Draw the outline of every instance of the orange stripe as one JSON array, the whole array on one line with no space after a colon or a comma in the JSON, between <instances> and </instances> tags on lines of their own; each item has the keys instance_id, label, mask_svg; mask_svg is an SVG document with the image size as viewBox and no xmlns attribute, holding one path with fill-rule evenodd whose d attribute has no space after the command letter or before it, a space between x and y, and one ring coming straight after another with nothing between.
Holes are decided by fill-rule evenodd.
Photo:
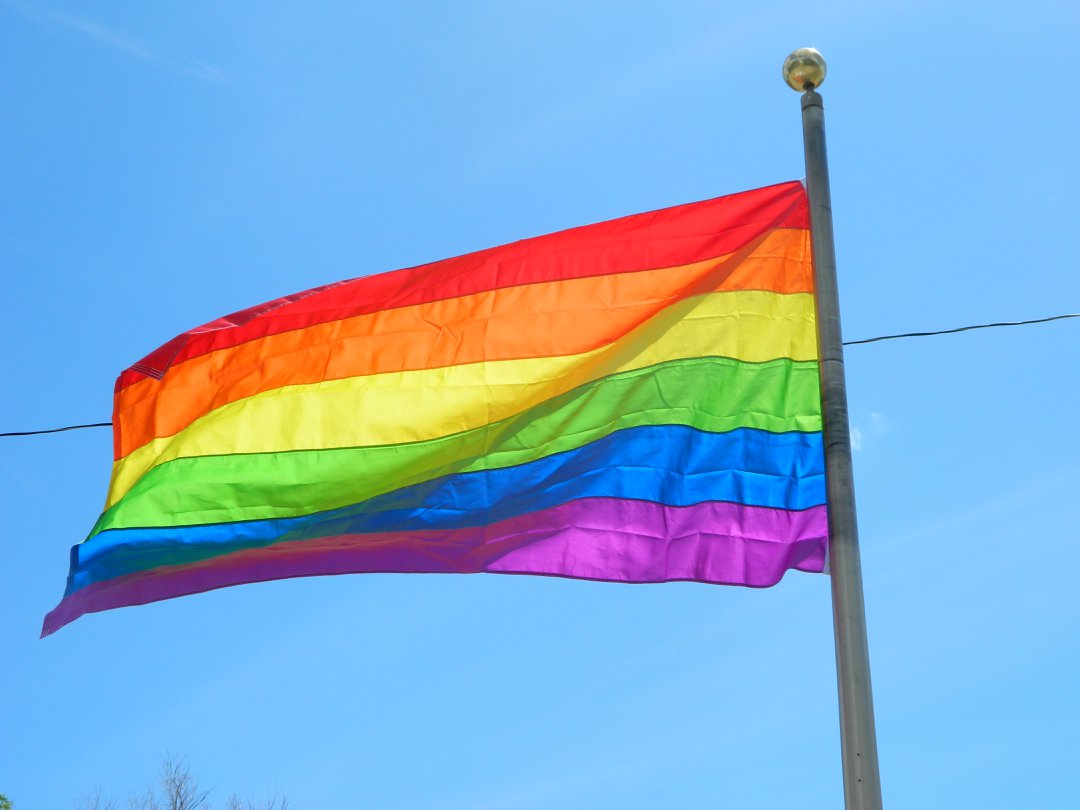
<instances>
[{"instance_id":1,"label":"orange stripe","mask_svg":"<svg viewBox=\"0 0 1080 810\"><path fill-rule=\"evenodd\" d=\"M720 291L759 290L782 293L810 292L812 287L808 231L782 229L770 233L736 254L679 267L520 286L377 312L274 335L193 358L170 368L162 381L147 377L121 390L116 397L117 459L154 439L174 435L196 419L228 403L280 387L382 373L442 367L477 362L580 354L611 342L673 302L689 295Z\"/></svg>"}]
</instances>

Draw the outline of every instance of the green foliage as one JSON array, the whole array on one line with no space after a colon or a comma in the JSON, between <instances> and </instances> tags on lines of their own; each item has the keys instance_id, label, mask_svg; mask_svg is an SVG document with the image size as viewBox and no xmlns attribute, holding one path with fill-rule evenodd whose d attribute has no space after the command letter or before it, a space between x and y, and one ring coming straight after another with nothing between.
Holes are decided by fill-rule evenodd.
<instances>
[{"instance_id":1,"label":"green foliage","mask_svg":"<svg viewBox=\"0 0 1080 810\"><path fill-rule=\"evenodd\" d=\"M0 810L12 810L13 805L11 801L4 794L0 794Z\"/></svg>"}]
</instances>

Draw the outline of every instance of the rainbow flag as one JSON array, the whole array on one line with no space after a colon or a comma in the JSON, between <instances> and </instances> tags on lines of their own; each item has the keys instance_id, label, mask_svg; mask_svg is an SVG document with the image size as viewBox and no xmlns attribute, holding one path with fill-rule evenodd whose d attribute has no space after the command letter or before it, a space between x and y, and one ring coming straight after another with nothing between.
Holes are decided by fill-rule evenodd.
<instances>
[{"instance_id":1,"label":"rainbow flag","mask_svg":"<svg viewBox=\"0 0 1080 810\"><path fill-rule=\"evenodd\" d=\"M244 310L180 335L122 373L117 382L114 415L115 461L105 509L85 542L73 548L66 595L44 621L43 636L88 612L155 601L232 585L290 577L365 572L515 573L625 582L692 581L771 586L788 570L823 571L827 544L820 394L807 202L801 183L793 182L556 233L426 265L332 284Z\"/></svg>"}]
</instances>

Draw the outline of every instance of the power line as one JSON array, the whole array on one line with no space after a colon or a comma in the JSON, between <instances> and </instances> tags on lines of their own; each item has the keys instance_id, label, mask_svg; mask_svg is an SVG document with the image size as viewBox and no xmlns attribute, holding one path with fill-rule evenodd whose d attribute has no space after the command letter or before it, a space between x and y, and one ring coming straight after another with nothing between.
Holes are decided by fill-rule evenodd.
<instances>
[{"instance_id":1,"label":"power line","mask_svg":"<svg viewBox=\"0 0 1080 810\"><path fill-rule=\"evenodd\" d=\"M845 341L843 345L857 345L904 338L933 336L957 333L981 329L1017 326L1043 323L1060 320L1080 317L1080 313L1058 315L1045 318L1017 321L988 323L934 331L902 333L849 341Z\"/></svg>"},{"instance_id":2,"label":"power line","mask_svg":"<svg viewBox=\"0 0 1080 810\"><path fill-rule=\"evenodd\" d=\"M0 437L30 436L61 432L88 428L107 427L111 426L113 422L101 422L95 423L73 425L55 428L28 431L6 432L0 433Z\"/></svg>"},{"instance_id":3,"label":"power line","mask_svg":"<svg viewBox=\"0 0 1080 810\"><path fill-rule=\"evenodd\" d=\"M1080 313L1073 313L1028 320L987 323L933 331L913 332L879 336L864 339L844 341L844 346L868 344L883 341L919 337L925 337L959 333L974 330L1003 327L1010 327L1044 323L1073 318L1080 318ZM111 427L113 422L94 423L73 425L55 428L29 431L7 432L0 433L0 437L33 436L82 429L104 427Z\"/></svg>"}]
</instances>

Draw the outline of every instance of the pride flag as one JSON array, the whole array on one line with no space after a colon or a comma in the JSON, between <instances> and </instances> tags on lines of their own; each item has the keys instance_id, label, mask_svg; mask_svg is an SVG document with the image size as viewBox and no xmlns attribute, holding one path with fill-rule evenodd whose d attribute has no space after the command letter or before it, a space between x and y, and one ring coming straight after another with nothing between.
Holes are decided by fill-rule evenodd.
<instances>
[{"instance_id":1,"label":"pride flag","mask_svg":"<svg viewBox=\"0 0 1080 810\"><path fill-rule=\"evenodd\" d=\"M117 382L114 415L115 462L105 510L84 543L73 548L66 595L44 621L43 636L86 613L277 578L361 572L520 573L627 582L695 581L753 586L773 586L788 569L823 571L827 544L820 394L807 202L802 184L794 182L559 232L427 265L332 284L256 306L181 334L122 373Z\"/></svg>"}]
</instances>

